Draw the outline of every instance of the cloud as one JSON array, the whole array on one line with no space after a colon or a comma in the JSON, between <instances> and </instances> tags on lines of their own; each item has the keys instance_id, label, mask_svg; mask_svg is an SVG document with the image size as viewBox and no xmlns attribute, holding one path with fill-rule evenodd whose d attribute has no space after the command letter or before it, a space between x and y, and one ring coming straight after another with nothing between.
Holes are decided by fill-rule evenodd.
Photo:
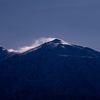
<instances>
[{"instance_id":1,"label":"cloud","mask_svg":"<svg viewBox=\"0 0 100 100\"><path fill-rule=\"evenodd\" d=\"M50 38L52 37L47 38L44 37L40 38L36 40L34 40L34 43L32 45L28 46L21 47L16 50L12 49L8 49L9 52L17 52L21 53L36 47L46 42L48 42L54 40L56 38Z\"/></svg>"}]
</instances>

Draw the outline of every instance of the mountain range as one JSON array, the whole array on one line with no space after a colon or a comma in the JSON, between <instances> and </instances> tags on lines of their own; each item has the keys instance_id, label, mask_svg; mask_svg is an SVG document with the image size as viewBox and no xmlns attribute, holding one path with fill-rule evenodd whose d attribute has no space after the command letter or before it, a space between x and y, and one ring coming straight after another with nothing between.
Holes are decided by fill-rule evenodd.
<instances>
[{"instance_id":1,"label":"mountain range","mask_svg":"<svg viewBox=\"0 0 100 100\"><path fill-rule=\"evenodd\" d=\"M18 53L10 52L2 47L0 47L0 100L100 100L100 52L98 52L90 48L67 43L64 41L60 39L55 39L53 40L45 43L39 46L29 50L22 53Z\"/></svg>"}]
</instances>

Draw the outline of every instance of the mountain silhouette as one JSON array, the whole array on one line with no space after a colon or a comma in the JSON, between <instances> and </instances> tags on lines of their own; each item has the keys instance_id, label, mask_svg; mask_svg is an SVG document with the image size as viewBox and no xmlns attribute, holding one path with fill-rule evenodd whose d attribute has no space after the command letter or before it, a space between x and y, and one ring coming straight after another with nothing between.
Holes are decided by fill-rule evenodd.
<instances>
[{"instance_id":1,"label":"mountain silhouette","mask_svg":"<svg viewBox=\"0 0 100 100\"><path fill-rule=\"evenodd\" d=\"M60 39L55 39L52 41L50 41L43 44L39 46L22 53L18 54L14 54L13 56L8 57L2 61L1 60L0 67L0 99L3 100L100 100L100 52L98 52L90 48L71 44L67 43L64 41Z\"/></svg>"}]
</instances>

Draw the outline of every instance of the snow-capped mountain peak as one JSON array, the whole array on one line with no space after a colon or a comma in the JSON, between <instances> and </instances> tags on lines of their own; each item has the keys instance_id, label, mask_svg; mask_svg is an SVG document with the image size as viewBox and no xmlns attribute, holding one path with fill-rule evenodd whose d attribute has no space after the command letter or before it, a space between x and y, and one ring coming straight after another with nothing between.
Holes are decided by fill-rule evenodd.
<instances>
[{"instance_id":1,"label":"snow-capped mountain peak","mask_svg":"<svg viewBox=\"0 0 100 100\"><path fill-rule=\"evenodd\" d=\"M86 47L76 45L70 44L60 39L56 38L54 40L47 42L46 42L43 44L27 51L21 54L22 55L26 55L26 54L31 56L29 57L38 56L35 54L42 55L40 54L44 55L45 53L51 55L55 54L53 55L71 56L86 57L100 57L100 53L96 51L91 49L87 49Z\"/></svg>"},{"instance_id":2,"label":"snow-capped mountain peak","mask_svg":"<svg viewBox=\"0 0 100 100\"><path fill-rule=\"evenodd\" d=\"M53 39L53 40L46 42L36 47L34 47L31 49L21 53L23 54L27 54L27 53L35 51L41 48L44 49L50 48L48 49L52 48L52 49L57 47L58 45L62 45L63 49L65 47L63 46L70 45L70 46L72 45L60 39L56 38Z\"/></svg>"},{"instance_id":3,"label":"snow-capped mountain peak","mask_svg":"<svg viewBox=\"0 0 100 100\"><path fill-rule=\"evenodd\" d=\"M72 45L60 39L56 38L52 41L50 42L55 43L61 44Z\"/></svg>"}]
</instances>

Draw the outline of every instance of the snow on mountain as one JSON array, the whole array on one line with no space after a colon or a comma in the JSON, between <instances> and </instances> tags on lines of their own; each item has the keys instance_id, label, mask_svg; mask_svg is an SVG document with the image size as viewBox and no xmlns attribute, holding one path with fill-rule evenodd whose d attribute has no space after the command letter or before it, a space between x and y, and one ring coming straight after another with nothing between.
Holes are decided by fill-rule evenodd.
<instances>
[{"instance_id":1,"label":"snow on mountain","mask_svg":"<svg viewBox=\"0 0 100 100\"><path fill-rule=\"evenodd\" d=\"M54 39L53 41L47 42L39 46L20 54L17 54L5 60L0 63L0 99L9 100L99 100L100 98L100 53L96 51L89 48L75 45L66 43L62 40L58 39Z\"/></svg>"},{"instance_id":2,"label":"snow on mountain","mask_svg":"<svg viewBox=\"0 0 100 100\"><path fill-rule=\"evenodd\" d=\"M81 56L85 57L83 56L88 57L100 57L100 53L96 51L89 48L75 45L67 43L64 41L60 39L54 39L54 40L43 44L35 48L29 50L23 53L22 54L22 55L26 54L27 55L33 54L35 56L36 53L36 56L41 53L47 53L51 55L53 54L57 55L61 55L61 56L65 55L70 56Z\"/></svg>"}]
</instances>

